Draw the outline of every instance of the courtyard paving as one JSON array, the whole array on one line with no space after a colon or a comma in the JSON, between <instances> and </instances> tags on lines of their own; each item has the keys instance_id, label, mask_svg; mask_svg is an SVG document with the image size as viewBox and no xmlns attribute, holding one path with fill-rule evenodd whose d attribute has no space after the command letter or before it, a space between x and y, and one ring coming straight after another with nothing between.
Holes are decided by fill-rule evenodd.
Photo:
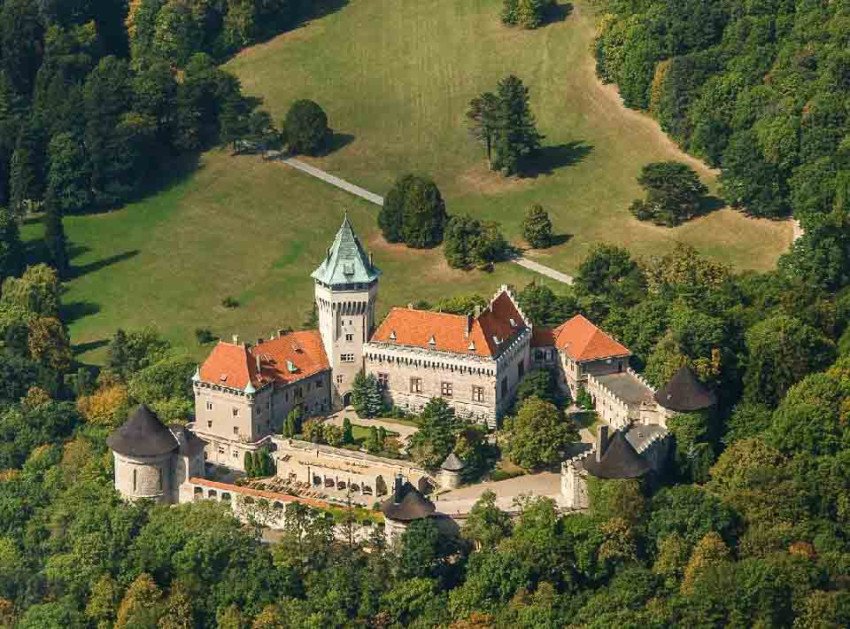
<instances>
[{"instance_id":1,"label":"courtyard paving","mask_svg":"<svg viewBox=\"0 0 850 629\"><path fill-rule=\"evenodd\" d=\"M462 516L466 514L485 491L490 490L496 494L496 505L504 511L515 512L516 508L514 504L515 500L522 496L547 497L560 501L560 474L552 472L542 472L540 473L520 476L498 482L484 482L463 487L431 497L439 512L451 516Z\"/></svg>"}]
</instances>

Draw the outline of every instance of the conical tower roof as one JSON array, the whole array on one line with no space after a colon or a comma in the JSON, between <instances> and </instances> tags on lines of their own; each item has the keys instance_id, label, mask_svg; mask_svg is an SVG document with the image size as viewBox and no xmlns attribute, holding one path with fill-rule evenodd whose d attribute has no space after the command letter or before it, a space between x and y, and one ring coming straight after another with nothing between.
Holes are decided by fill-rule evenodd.
<instances>
[{"instance_id":1,"label":"conical tower roof","mask_svg":"<svg viewBox=\"0 0 850 629\"><path fill-rule=\"evenodd\" d=\"M355 233L346 213L342 224L325 258L321 264L312 274L313 279L330 286L357 283L369 283L377 279L381 272L372 263Z\"/></svg>"},{"instance_id":2,"label":"conical tower roof","mask_svg":"<svg viewBox=\"0 0 850 629\"><path fill-rule=\"evenodd\" d=\"M446 458L441 465L441 469L447 471L454 472L458 472L464 469L464 463L460 459L455 453L456 452L451 452Z\"/></svg>"},{"instance_id":3,"label":"conical tower roof","mask_svg":"<svg viewBox=\"0 0 850 629\"><path fill-rule=\"evenodd\" d=\"M179 445L176 438L151 409L142 404L131 413L127 421L107 438L107 444L113 451L126 456L154 456L166 454L177 449Z\"/></svg>"},{"instance_id":4,"label":"conical tower roof","mask_svg":"<svg viewBox=\"0 0 850 629\"><path fill-rule=\"evenodd\" d=\"M620 430L613 435L599 462L593 454L582 462L583 466L589 473L598 478L609 479L619 479L638 478L643 476L650 471L650 466L636 451Z\"/></svg>"},{"instance_id":5,"label":"conical tower roof","mask_svg":"<svg viewBox=\"0 0 850 629\"><path fill-rule=\"evenodd\" d=\"M666 385L656 392L654 399L658 404L667 409L677 412L690 412L702 410L713 406L716 402L716 396L711 390L698 380L693 371L688 366L682 366L674 375Z\"/></svg>"},{"instance_id":6,"label":"conical tower roof","mask_svg":"<svg viewBox=\"0 0 850 629\"><path fill-rule=\"evenodd\" d=\"M401 522L409 522L430 517L435 511L435 505L407 481L401 481L397 477L393 491L389 498L381 504L381 511L389 519Z\"/></svg>"}]
</instances>

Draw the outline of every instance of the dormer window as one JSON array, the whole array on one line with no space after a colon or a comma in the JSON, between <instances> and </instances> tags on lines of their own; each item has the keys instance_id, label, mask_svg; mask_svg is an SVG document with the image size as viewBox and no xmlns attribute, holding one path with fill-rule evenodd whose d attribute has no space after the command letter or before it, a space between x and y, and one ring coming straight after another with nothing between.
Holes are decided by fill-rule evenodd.
<instances>
[{"instance_id":1,"label":"dormer window","mask_svg":"<svg viewBox=\"0 0 850 629\"><path fill-rule=\"evenodd\" d=\"M431 335L428 342L431 347L432 345L432 347L436 345L436 340L434 335Z\"/></svg>"},{"instance_id":2,"label":"dormer window","mask_svg":"<svg viewBox=\"0 0 850 629\"><path fill-rule=\"evenodd\" d=\"M227 374L221 374L220 379L221 382L226 382L228 377Z\"/></svg>"},{"instance_id":3,"label":"dormer window","mask_svg":"<svg viewBox=\"0 0 850 629\"><path fill-rule=\"evenodd\" d=\"M389 337L390 340L392 341L396 341L397 337L395 331L393 330L391 330Z\"/></svg>"},{"instance_id":4,"label":"dormer window","mask_svg":"<svg viewBox=\"0 0 850 629\"><path fill-rule=\"evenodd\" d=\"M496 345L500 345L502 341L501 340L498 336L494 335L493 335L492 339Z\"/></svg>"},{"instance_id":5,"label":"dormer window","mask_svg":"<svg viewBox=\"0 0 850 629\"><path fill-rule=\"evenodd\" d=\"M518 327L517 326L516 321L512 318L510 318L510 324L512 328Z\"/></svg>"},{"instance_id":6,"label":"dormer window","mask_svg":"<svg viewBox=\"0 0 850 629\"><path fill-rule=\"evenodd\" d=\"M292 362L288 360L287 359L286 364L287 370L291 373L295 373L298 371L298 367Z\"/></svg>"},{"instance_id":7,"label":"dormer window","mask_svg":"<svg viewBox=\"0 0 850 629\"><path fill-rule=\"evenodd\" d=\"M468 351L475 351L476 348L475 345L474 341L471 341L468 346Z\"/></svg>"}]
</instances>

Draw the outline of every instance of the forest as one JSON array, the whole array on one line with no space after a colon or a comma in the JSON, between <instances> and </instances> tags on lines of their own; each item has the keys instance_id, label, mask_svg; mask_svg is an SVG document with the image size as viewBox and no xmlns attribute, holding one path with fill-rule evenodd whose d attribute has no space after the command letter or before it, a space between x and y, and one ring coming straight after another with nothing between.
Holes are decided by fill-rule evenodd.
<instances>
[{"instance_id":1,"label":"forest","mask_svg":"<svg viewBox=\"0 0 850 629\"><path fill-rule=\"evenodd\" d=\"M805 280L834 289L847 281L847 209L850 180L850 127L847 110L850 97L850 10L845 2L796 2L789 0L726 0L707 2L699 0L598 0L602 17L595 51L598 75L605 81L616 83L626 106L648 111L684 149L705 159L711 166L721 168L722 192L727 202L754 216L777 218L794 215L806 232L795 245L795 256L788 261Z\"/></svg>"}]
</instances>

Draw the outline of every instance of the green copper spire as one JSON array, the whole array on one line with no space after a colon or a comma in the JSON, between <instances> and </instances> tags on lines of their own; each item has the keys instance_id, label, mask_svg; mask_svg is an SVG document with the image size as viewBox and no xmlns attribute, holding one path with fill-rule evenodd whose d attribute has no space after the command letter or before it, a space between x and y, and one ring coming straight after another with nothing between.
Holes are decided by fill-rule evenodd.
<instances>
[{"instance_id":1,"label":"green copper spire","mask_svg":"<svg viewBox=\"0 0 850 629\"><path fill-rule=\"evenodd\" d=\"M325 258L319 267L312 273L312 277L319 282L331 286L358 283L369 283L377 279L380 274L380 270L372 264L370 258L364 250L351 225L346 212L343 222Z\"/></svg>"}]
</instances>

